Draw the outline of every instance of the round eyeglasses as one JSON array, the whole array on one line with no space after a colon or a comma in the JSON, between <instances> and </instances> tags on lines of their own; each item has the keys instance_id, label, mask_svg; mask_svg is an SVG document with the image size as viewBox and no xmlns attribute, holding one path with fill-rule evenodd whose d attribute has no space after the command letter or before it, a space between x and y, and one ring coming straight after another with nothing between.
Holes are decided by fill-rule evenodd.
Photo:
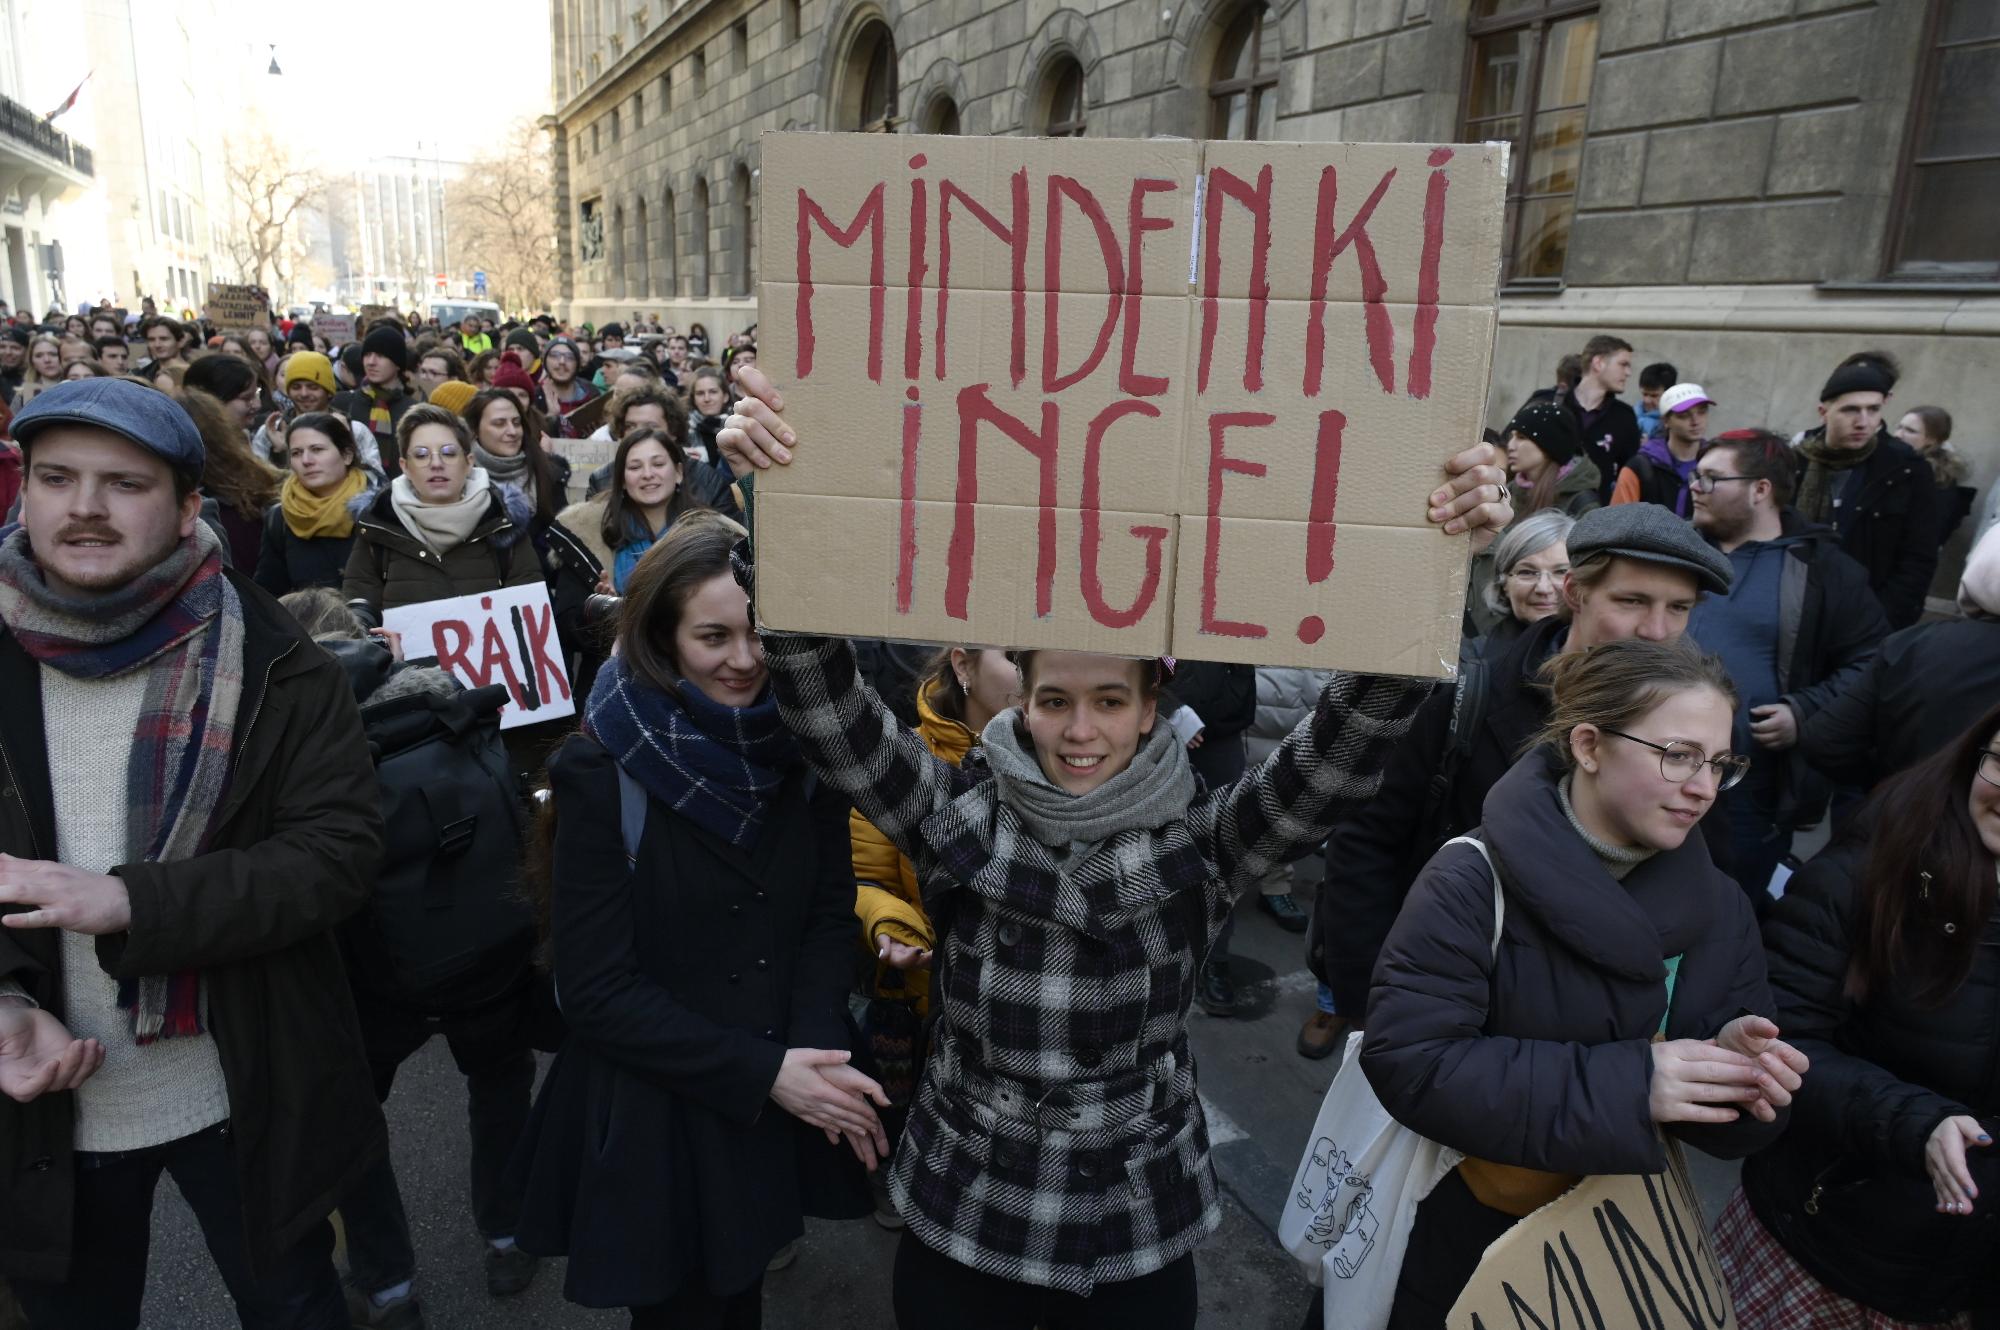
<instances>
[{"instance_id":1,"label":"round eyeglasses","mask_svg":"<svg viewBox=\"0 0 2000 1330\"><path fill-rule=\"evenodd\" d=\"M1570 571L1567 566L1549 569L1535 569L1524 567L1518 567L1508 572L1507 577L1523 589L1533 588L1545 580L1558 587Z\"/></svg>"},{"instance_id":2,"label":"round eyeglasses","mask_svg":"<svg viewBox=\"0 0 2000 1330\"><path fill-rule=\"evenodd\" d=\"M1747 775L1751 765L1749 757L1726 754L1710 759L1699 746L1679 741L1673 741L1663 745L1607 727L1600 727L1601 731L1655 750L1660 754L1659 764L1663 779L1679 786L1692 779L1701 767L1707 766L1716 778L1718 793L1733 788Z\"/></svg>"},{"instance_id":3,"label":"round eyeglasses","mask_svg":"<svg viewBox=\"0 0 2000 1330\"><path fill-rule=\"evenodd\" d=\"M419 445L407 450L404 455L413 461L422 462L429 461L434 452L440 458L451 460L462 456L464 451L454 444L439 445L434 451L429 445Z\"/></svg>"},{"instance_id":4,"label":"round eyeglasses","mask_svg":"<svg viewBox=\"0 0 2000 1330\"><path fill-rule=\"evenodd\" d=\"M2000 751L1990 750L1983 751L1976 769L1978 776L1990 784L2000 788Z\"/></svg>"}]
</instances>

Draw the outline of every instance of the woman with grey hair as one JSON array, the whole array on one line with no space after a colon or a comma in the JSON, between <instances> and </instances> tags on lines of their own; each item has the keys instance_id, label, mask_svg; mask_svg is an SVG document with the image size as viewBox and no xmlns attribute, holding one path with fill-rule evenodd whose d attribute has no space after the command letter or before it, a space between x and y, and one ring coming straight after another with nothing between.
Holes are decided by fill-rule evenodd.
<instances>
[{"instance_id":1,"label":"woman with grey hair","mask_svg":"<svg viewBox=\"0 0 2000 1330\"><path fill-rule=\"evenodd\" d=\"M1566 543L1575 519L1557 509L1546 509L1518 519L1496 540L1488 553L1474 557L1466 612L1471 634L1492 642L1508 640L1526 626L1557 613L1562 601L1563 579L1569 567Z\"/></svg>"}]
</instances>

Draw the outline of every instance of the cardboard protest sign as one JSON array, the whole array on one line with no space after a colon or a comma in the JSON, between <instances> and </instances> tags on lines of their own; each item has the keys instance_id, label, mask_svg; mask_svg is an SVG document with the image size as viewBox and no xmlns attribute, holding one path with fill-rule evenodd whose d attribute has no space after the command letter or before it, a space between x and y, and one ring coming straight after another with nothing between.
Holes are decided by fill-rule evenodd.
<instances>
[{"instance_id":1,"label":"cardboard protest sign","mask_svg":"<svg viewBox=\"0 0 2000 1330\"><path fill-rule=\"evenodd\" d=\"M1595 1175L1525 1219L1491 1245L1447 1319L1449 1330L1512 1330L1557 1326L1645 1326L1673 1330L1736 1330L1733 1302L1709 1239L1707 1226L1678 1145L1669 1141L1669 1170L1659 1175Z\"/></svg>"},{"instance_id":2,"label":"cardboard protest sign","mask_svg":"<svg viewBox=\"0 0 2000 1330\"><path fill-rule=\"evenodd\" d=\"M394 320L400 323L401 319L397 309L394 305L364 304L359 309L359 328L364 331L379 320Z\"/></svg>"},{"instance_id":3,"label":"cardboard protest sign","mask_svg":"<svg viewBox=\"0 0 2000 1330\"><path fill-rule=\"evenodd\" d=\"M501 728L507 729L575 714L575 705L546 587L540 582L473 596L450 598L388 610L383 614L384 626L402 635L405 658L435 655L441 667L468 688L504 683L514 699L501 710Z\"/></svg>"},{"instance_id":4,"label":"cardboard protest sign","mask_svg":"<svg viewBox=\"0 0 2000 1330\"><path fill-rule=\"evenodd\" d=\"M785 418L804 442L795 464L759 475L759 613L772 628L871 636L1441 675L1455 668L1468 549L1424 521L1443 460L1478 439L1490 361L1506 161L1503 147L1222 143L767 133L762 144L762 357L786 396Z\"/></svg>"},{"instance_id":5,"label":"cardboard protest sign","mask_svg":"<svg viewBox=\"0 0 2000 1330\"><path fill-rule=\"evenodd\" d=\"M323 314L314 316L311 322L311 330L318 337L324 339L330 346L342 346L357 339L356 316Z\"/></svg>"},{"instance_id":6,"label":"cardboard protest sign","mask_svg":"<svg viewBox=\"0 0 2000 1330\"><path fill-rule=\"evenodd\" d=\"M220 326L238 328L269 324L270 301L268 293L262 286L209 283L203 317Z\"/></svg>"}]
</instances>

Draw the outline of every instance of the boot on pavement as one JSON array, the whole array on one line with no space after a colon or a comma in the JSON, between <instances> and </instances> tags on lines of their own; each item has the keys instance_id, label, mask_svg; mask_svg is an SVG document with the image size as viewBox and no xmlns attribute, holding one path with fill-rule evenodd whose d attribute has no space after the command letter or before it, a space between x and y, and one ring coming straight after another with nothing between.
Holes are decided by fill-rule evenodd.
<instances>
[{"instance_id":1,"label":"boot on pavement","mask_svg":"<svg viewBox=\"0 0 2000 1330\"><path fill-rule=\"evenodd\" d=\"M1197 999L1205 1013L1212 1017L1230 1017L1235 1014L1237 997L1227 960L1215 960L1207 963L1202 969L1198 983Z\"/></svg>"},{"instance_id":2,"label":"boot on pavement","mask_svg":"<svg viewBox=\"0 0 2000 1330\"><path fill-rule=\"evenodd\" d=\"M1274 895L1259 895L1258 907L1277 922L1280 927L1291 933L1302 934L1308 929L1310 914L1299 905L1294 895L1288 892Z\"/></svg>"},{"instance_id":3,"label":"boot on pavement","mask_svg":"<svg viewBox=\"0 0 2000 1330\"><path fill-rule=\"evenodd\" d=\"M1342 1047L1352 1023L1345 1017L1315 1009L1304 1023L1297 1040L1296 1049L1301 1056L1314 1060L1323 1059Z\"/></svg>"},{"instance_id":4,"label":"boot on pavement","mask_svg":"<svg viewBox=\"0 0 2000 1330\"><path fill-rule=\"evenodd\" d=\"M345 1285L344 1292L350 1325L357 1330L425 1330L426 1324L421 1307L413 1293L406 1291L383 1303L378 1303L367 1294L351 1285Z\"/></svg>"},{"instance_id":5,"label":"boot on pavement","mask_svg":"<svg viewBox=\"0 0 2000 1330\"><path fill-rule=\"evenodd\" d=\"M488 1295L496 1298L509 1297L523 1292L532 1282L538 1266L538 1258L510 1243L504 1248L489 1244L483 1257Z\"/></svg>"}]
</instances>

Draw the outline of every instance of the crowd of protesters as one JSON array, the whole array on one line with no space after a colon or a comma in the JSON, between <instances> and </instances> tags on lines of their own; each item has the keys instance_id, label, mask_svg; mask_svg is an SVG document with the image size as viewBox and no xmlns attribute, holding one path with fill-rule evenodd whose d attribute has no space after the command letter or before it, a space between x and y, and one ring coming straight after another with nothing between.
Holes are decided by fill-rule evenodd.
<instances>
[{"instance_id":1,"label":"crowd of protesters","mask_svg":"<svg viewBox=\"0 0 2000 1330\"><path fill-rule=\"evenodd\" d=\"M1810 428L1741 421L1672 364L1635 368L1628 342L1594 337L1491 438L1453 456L1409 507L1473 550L1458 674L1444 682L958 643L924 650L755 629L756 478L802 449L747 332L626 324L381 320L330 346L304 321L221 329L143 308L0 330L0 775L0 1270L34 1326L136 1326L145 1290L150 1197L164 1171L186 1196L245 1326L422 1326L422 1281L379 1109L405 1059L440 1034L468 1085L469 1211L494 1299L520 1294L546 1257L567 1256L566 1297L652 1327L750 1327L809 1215L897 1228L895 1323L924 1327L1193 1326L1196 1248L1221 1217L1187 1027L1235 1014L1230 933L1243 896L1301 941L1320 988L1297 1045L1311 1059L1346 1048L1394 1119L1462 1157L1415 1208L1388 1325L1439 1326L1495 1238L1590 1175L1659 1172L1671 1140L1747 1164L1713 1236L1743 1326L1975 1324L2000 1310L1990 1176L2000 981L2000 534L1976 538L1950 615L1926 603L1944 542L1973 507L1944 408L1892 406L1900 365L1867 349L1830 366ZM578 717L499 732L504 689L468 688L383 625L406 606L539 584L547 590ZM1292 864L1324 853L1316 900L1295 896ZM1830 847L1801 865L1794 841L1830 822ZM333 1264L332 1214L346 1230L346 1278Z\"/></svg>"}]
</instances>

